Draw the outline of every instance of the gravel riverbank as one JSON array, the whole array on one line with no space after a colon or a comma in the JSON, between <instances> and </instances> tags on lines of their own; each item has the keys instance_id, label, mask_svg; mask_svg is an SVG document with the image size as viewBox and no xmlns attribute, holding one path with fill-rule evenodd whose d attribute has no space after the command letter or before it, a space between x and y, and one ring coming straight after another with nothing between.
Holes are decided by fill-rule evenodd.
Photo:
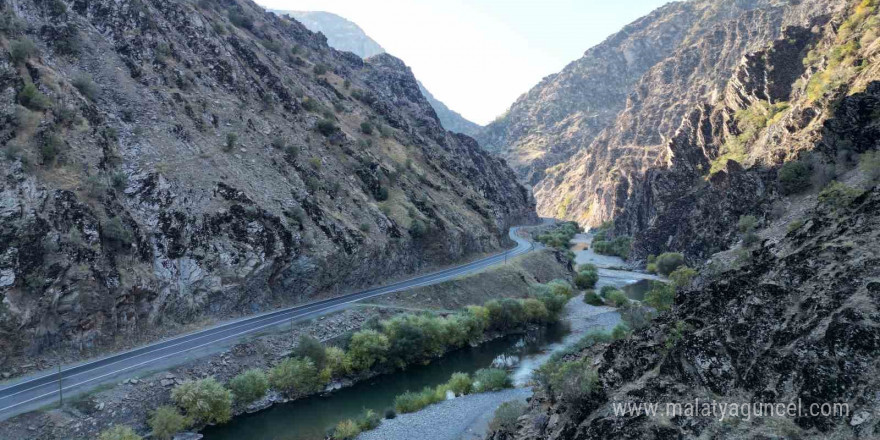
<instances>
[{"instance_id":1,"label":"gravel riverbank","mask_svg":"<svg viewBox=\"0 0 880 440\"><path fill-rule=\"evenodd\" d=\"M407 439L430 440L467 440L482 439L495 411L502 403L514 400L524 400L533 394L530 388L518 388L495 392L469 395L435 404L415 413L403 414L392 420L384 420L377 429L364 433L357 437L358 440L400 440Z\"/></svg>"}]
</instances>

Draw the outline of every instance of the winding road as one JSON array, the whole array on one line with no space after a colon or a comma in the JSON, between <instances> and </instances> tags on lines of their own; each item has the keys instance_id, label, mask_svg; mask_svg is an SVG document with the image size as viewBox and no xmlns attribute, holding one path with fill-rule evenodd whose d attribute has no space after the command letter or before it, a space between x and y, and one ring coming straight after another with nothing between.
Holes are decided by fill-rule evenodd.
<instances>
[{"instance_id":1,"label":"winding road","mask_svg":"<svg viewBox=\"0 0 880 440\"><path fill-rule=\"evenodd\" d=\"M165 368L190 359L200 352L238 340L246 336L297 320L313 318L342 308L349 304L374 297L417 287L435 284L465 275L472 274L493 266L506 263L507 259L530 252L537 245L519 236L518 232L522 227L512 227L508 236L517 243L515 247L499 254L462 265L387 285L312 303L283 309L230 322L121 353L67 367L58 372L23 378L17 382L0 387L0 420L58 401L59 390L68 395L85 392L98 386L138 372L149 371Z\"/></svg>"}]
</instances>

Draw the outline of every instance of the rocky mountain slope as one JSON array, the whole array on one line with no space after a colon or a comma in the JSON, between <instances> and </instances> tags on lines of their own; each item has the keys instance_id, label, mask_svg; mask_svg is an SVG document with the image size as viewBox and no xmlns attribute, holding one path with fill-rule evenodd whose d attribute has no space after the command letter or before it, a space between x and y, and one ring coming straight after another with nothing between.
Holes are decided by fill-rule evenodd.
<instances>
[{"instance_id":1,"label":"rocky mountain slope","mask_svg":"<svg viewBox=\"0 0 880 440\"><path fill-rule=\"evenodd\" d=\"M664 158L665 143L679 127L682 118L696 103L717 100L743 56L765 46L779 37L784 28L796 25L807 27L820 23L841 7L843 1L811 0L793 2L772 0L724 1L693 0L669 4L628 26L558 73L549 77L514 103L509 112L476 137L483 146L507 159L525 181L534 185L540 214L576 220L585 225L596 225L615 216L626 201L632 181Z\"/></svg>"},{"instance_id":2,"label":"rocky mountain slope","mask_svg":"<svg viewBox=\"0 0 880 440\"><path fill-rule=\"evenodd\" d=\"M582 367L564 378L573 392L561 396L540 390L513 433L494 433L494 439L714 438L737 439L768 438L877 438L880 434L877 357L880 347L880 265L878 249L880 198L880 8L875 0L855 0L814 26L788 26L776 40L742 58L719 95L691 106L674 135L664 145L663 160L628 187L628 200L615 221L615 233L635 233L634 255L638 258L664 251L682 251L702 269L695 283L677 293L672 310L641 326L629 338L571 353L566 361ZM719 413L688 415L666 413L666 403L692 403L696 400L728 404L795 403L802 409L793 416L772 417L740 414L720 420ZM661 403L657 417L641 413L615 414L615 404L633 405ZM742 217L750 216L758 230L752 240L745 239ZM822 414L822 404L846 404L846 412Z\"/></svg>"},{"instance_id":3,"label":"rocky mountain slope","mask_svg":"<svg viewBox=\"0 0 880 440\"><path fill-rule=\"evenodd\" d=\"M5 51L0 64L0 140L2 147L0 194L0 365L8 366L24 352L32 357L49 349L71 350L77 357L118 340L126 346L211 319L251 313L351 290L503 246L509 225L535 220L534 201L503 162L484 153L473 139L444 130L406 65L387 54L364 59L329 48L324 37L245 0L145 1L0 0L0 43Z\"/></svg>"},{"instance_id":4,"label":"rocky mountain slope","mask_svg":"<svg viewBox=\"0 0 880 440\"><path fill-rule=\"evenodd\" d=\"M302 23L313 32L321 32L327 37L329 45L337 50L351 52L365 58L384 53L385 49L371 38L356 24L340 16L331 13L316 11L305 12L297 11L275 11L282 15L289 15ZM468 120L436 98L419 82L419 87L423 95L431 105L444 128L451 131L472 136L480 130L480 126Z\"/></svg>"}]
</instances>

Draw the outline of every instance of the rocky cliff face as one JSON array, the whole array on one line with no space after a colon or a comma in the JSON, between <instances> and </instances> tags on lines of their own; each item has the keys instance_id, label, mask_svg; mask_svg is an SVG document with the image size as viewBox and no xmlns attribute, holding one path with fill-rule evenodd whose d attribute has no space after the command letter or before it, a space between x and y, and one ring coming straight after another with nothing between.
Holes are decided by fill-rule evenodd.
<instances>
[{"instance_id":1,"label":"rocky cliff face","mask_svg":"<svg viewBox=\"0 0 880 440\"><path fill-rule=\"evenodd\" d=\"M863 160L857 169L853 157L880 149L880 19L877 2L858 0L810 27L788 26L774 42L742 58L719 95L690 107L674 135L665 143L660 162L626 188L627 203L615 222L616 233L635 233L635 257L669 250L684 251L695 264L707 261L695 283L677 293L673 309L644 324L630 338L573 352L567 360L577 361L596 382L563 399L540 390L513 434L493 433L495 439L714 438L737 439L766 438L875 438L880 436L877 359L880 336L878 248L880 194L877 163ZM805 411L788 417L738 413L722 421L717 413L688 415L667 413L666 403L692 404L696 400L726 404L797 403ZM780 163L801 163L810 177L797 179L799 195L788 195L780 183ZM738 240L737 219L752 214L763 226L756 244L748 245ZM660 403L656 417L641 412L615 413L615 404L632 405ZM825 404L846 404L847 412L809 413ZM826 188L817 196L809 187ZM834 178L844 184L828 184Z\"/></svg>"},{"instance_id":2,"label":"rocky cliff face","mask_svg":"<svg viewBox=\"0 0 880 440\"><path fill-rule=\"evenodd\" d=\"M370 37L356 24L332 13L321 12L275 11L282 15L289 15L302 23L313 32L320 32L327 36L328 44L337 50L351 52L364 58L385 53L385 49ZM436 98L419 82L419 87L423 95L431 105L444 128L451 131L472 136L480 130L480 126L468 120Z\"/></svg>"},{"instance_id":3,"label":"rocky cliff face","mask_svg":"<svg viewBox=\"0 0 880 440\"><path fill-rule=\"evenodd\" d=\"M6 1L0 1L2 45L7 54L0 63L0 138L5 156L0 163L0 291L3 295L0 311L0 364L47 347L88 349L121 337L135 343L206 318L248 314L361 287L470 255L500 248L509 225L535 219L533 201L506 165L484 153L472 139L444 130L406 65L388 54L368 59L330 49L325 39L296 22L271 14L249 1Z\"/></svg>"},{"instance_id":4,"label":"rocky cliff face","mask_svg":"<svg viewBox=\"0 0 880 440\"><path fill-rule=\"evenodd\" d=\"M477 137L483 146L507 159L525 181L534 185L540 214L580 221L583 225L595 225L616 216L626 201L630 185L648 169L665 160L665 144L675 133L684 117L699 103L716 100L723 94L728 80L744 55L760 49L778 38L784 28L796 25L808 28L841 7L843 2L810 0L795 3L766 0L744 1L691 1L670 4L634 23L596 47L558 74L549 77L517 101L506 115Z\"/></svg>"}]
</instances>

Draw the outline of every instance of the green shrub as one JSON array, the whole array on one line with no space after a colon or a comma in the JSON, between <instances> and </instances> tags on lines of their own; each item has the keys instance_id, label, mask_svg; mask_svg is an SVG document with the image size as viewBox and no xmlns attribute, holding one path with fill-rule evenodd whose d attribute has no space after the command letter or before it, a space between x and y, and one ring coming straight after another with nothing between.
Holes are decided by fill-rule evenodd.
<instances>
[{"instance_id":1,"label":"green shrub","mask_svg":"<svg viewBox=\"0 0 880 440\"><path fill-rule=\"evenodd\" d=\"M646 264L646 271L651 274L657 274L658 270L657 264L653 262Z\"/></svg>"},{"instance_id":2,"label":"green shrub","mask_svg":"<svg viewBox=\"0 0 880 440\"><path fill-rule=\"evenodd\" d=\"M810 188L810 166L804 161L793 161L784 164L780 169L778 173L778 179L782 193L786 195L796 194Z\"/></svg>"},{"instance_id":3,"label":"green shrub","mask_svg":"<svg viewBox=\"0 0 880 440\"><path fill-rule=\"evenodd\" d=\"M490 324L489 328L493 330L504 331L518 327L525 322L525 313L521 303L513 299L507 298L500 300L493 300L485 303L485 307L489 310Z\"/></svg>"},{"instance_id":4,"label":"green shrub","mask_svg":"<svg viewBox=\"0 0 880 440\"><path fill-rule=\"evenodd\" d=\"M176 433L186 430L191 425L191 421L186 417L179 413L178 409L172 406L165 405L157 408L147 422L153 432L153 437L159 440L171 440Z\"/></svg>"},{"instance_id":5,"label":"green shrub","mask_svg":"<svg viewBox=\"0 0 880 440\"><path fill-rule=\"evenodd\" d=\"M494 438L507 438L502 436L505 435L512 437L516 431L518 418L524 414L527 408L526 403L518 400L514 401L502 403L495 412L493 419L489 425L490 432L504 434L501 436L495 434Z\"/></svg>"},{"instance_id":6,"label":"green shrub","mask_svg":"<svg viewBox=\"0 0 880 440\"><path fill-rule=\"evenodd\" d=\"M630 301L622 291L615 289L607 294L606 298L616 307L620 308L621 307L625 307L629 305Z\"/></svg>"},{"instance_id":7,"label":"green shrub","mask_svg":"<svg viewBox=\"0 0 880 440\"><path fill-rule=\"evenodd\" d=\"M860 157L859 164L859 169L868 176L869 179L876 180L880 177L880 152L876 151L873 151L862 154Z\"/></svg>"},{"instance_id":8,"label":"green shrub","mask_svg":"<svg viewBox=\"0 0 880 440\"><path fill-rule=\"evenodd\" d=\"M27 83L18 94L18 100L21 105L31 110L38 111L42 111L51 108L51 102L48 97L39 91L33 83Z\"/></svg>"},{"instance_id":9,"label":"green shrub","mask_svg":"<svg viewBox=\"0 0 880 440\"><path fill-rule=\"evenodd\" d=\"M313 68L313 72L317 75L322 75L326 74L329 68L327 65L318 63L320 64L316 64Z\"/></svg>"},{"instance_id":10,"label":"green shrub","mask_svg":"<svg viewBox=\"0 0 880 440\"><path fill-rule=\"evenodd\" d=\"M224 151L230 152L236 148L238 141L238 135L235 133L228 133L226 137L226 141L224 145Z\"/></svg>"},{"instance_id":11,"label":"green shrub","mask_svg":"<svg viewBox=\"0 0 880 440\"><path fill-rule=\"evenodd\" d=\"M612 292L619 291L619 289L615 287L610 285L605 285L607 286L603 286L600 290L600 296L607 299L608 297Z\"/></svg>"},{"instance_id":12,"label":"green shrub","mask_svg":"<svg viewBox=\"0 0 880 440\"><path fill-rule=\"evenodd\" d=\"M385 411L384 415L385 419L391 420L396 418L397 414L394 408L387 408Z\"/></svg>"},{"instance_id":13,"label":"green shrub","mask_svg":"<svg viewBox=\"0 0 880 440\"><path fill-rule=\"evenodd\" d=\"M546 284L549 288L551 293L562 296L566 298L570 298L574 296L574 291L570 283L564 280L559 279L555 279Z\"/></svg>"},{"instance_id":14,"label":"green shrub","mask_svg":"<svg viewBox=\"0 0 880 440\"><path fill-rule=\"evenodd\" d=\"M352 440L358 436L361 432L361 431L356 422L352 420L345 420L338 423L334 430L333 437L334 440Z\"/></svg>"},{"instance_id":15,"label":"green shrub","mask_svg":"<svg viewBox=\"0 0 880 440\"><path fill-rule=\"evenodd\" d=\"M119 249L130 245L133 241L133 234L121 220L119 217L114 217L103 224L102 236L105 240L109 244Z\"/></svg>"},{"instance_id":16,"label":"green shrub","mask_svg":"<svg viewBox=\"0 0 880 440\"><path fill-rule=\"evenodd\" d=\"M382 363L386 361L390 343L388 337L373 330L361 330L353 335L349 345L348 358L349 363L355 371L361 371L366 370L378 363Z\"/></svg>"},{"instance_id":17,"label":"green shrub","mask_svg":"<svg viewBox=\"0 0 880 440\"><path fill-rule=\"evenodd\" d=\"M621 317L629 328L637 330L647 327L655 316L655 313L647 307L644 307L640 305L635 306L620 310Z\"/></svg>"},{"instance_id":18,"label":"green shrub","mask_svg":"<svg viewBox=\"0 0 880 440\"><path fill-rule=\"evenodd\" d=\"M595 290L590 289L585 292L583 299L584 303L594 306L600 306L604 305L602 298L597 294Z\"/></svg>"},{"instance_id":19,"label":"green shrub","mask_svg":"<svg viewBox=\"0 0 880 440\"><path fill-rule=\"evenodd\" d=\"M46 134L44 137L40 145L40 153L44 164L50 164L54 161L60 152L63 142L59 136L55 134Z\"/></svg>"},{"instance_id":20,"label":"green shrub","mask_svg":"<svg viewBox=\"0 0 880 440\"><path fill-rule=\"evenodd\" d=\"M534 374L535 380L553 400L559 399L572 405L576 405L584 401L596 388L599 382L597 373L592 369L591 359L586 358L570 361L563 361L558 357L552 359L537 369Z\"/></svg>"},{"instance_id":21,"label":"green shrub","mask_svg":"<svg viewBox=\"0 0 880 440\"><path fill-rule=\"evenodd\" d=\"M23 64L25 62L34 55L37 53L37 49L33 41L27 38L24 38L10 42L10 58L13 63L17 65Z\"/></svg>"},{"instance_id":22,"label":"green shrub","mask_svg":"<svg viewBox=\"0 0 880 440\"><path fill-rule=\"evenodd\" d=\"M469 375L465 373L458 372L453 374L449 381L446 383L450 391L454 392L456 396L461 396L470 394L473 388L473 382Z\"/></svg>"},{"instance_id":23,"label":"green shrub","mask_svg":"<svg viewBox=\"0 0 880 440\"><path fill-rule=\"evenodd\" d=\"M664 253L657 257L657 272L665 276L667 276L680 266L685 264L684 256L680 253L673 253Z\"/></svg>"},{"instance_id":24,"label":"green shrub","mask_svg":"<svg viewBox=\"0 0 880 440\"><path fill-rule=\"evenodd\" d=\"M795 220L791 222L790 222L787 227L787 233L791 233L799 229L804 225L804 221L802 220Z\"/></svg>"},{"instance_id":25,"label":"green shrub","mask_svg":"<svg viewBox=\"0 0 880 440\"><path fill-rule=\"evenodd\" d=\"M236 376L230 380L228 385L233 394L236 401L242 404L248 404L264 397L268 391L269 383L266 375L261 369L250 369Z\"/></svg>"},{"instance_id":26,"label":"green shrub","mask_svg":"<svg viewBox=\"0 0 880 440\"><path fill-rule=\"evenodd\" d=\"M327 119L323 119L317 123L316 127L319 132L326 137L333 135L339 129L332 120Z\"/></svg>"},{"instance_id":27,"label":"green shrub","mask_svg":"<svg viewBox=\"0 0 880 440\"><path fill-rule=\"evenodd\" d=\"M626 339L629 335L631 331L629 327L626 324L622 323L614 327L611 334L612 338L616 340Z\"/></svg>"},{"instance_id":28,"label":"green shrub","mask_svg":"<svg viewBox=\"0 0 880 440\"><path fill-rule=\"evenodd\" d=\"M669 275L669 277L676 289L682 289L688 286L697 273L695 270L690 268L686 266L681 266L678 268Z\"/></svg>"},{"instance_id":29,"label":"green shrub","mask_svg":"<svg viewBox=\"0 0 880 440\"><path fill-rule=\"evenodd\" d=\"M130 427L123 425L117 425L101 432L98 440L142 440L142 437L136 434Z\"/></svg>"},{"instance_id":30,"label":"green shrub","mask_svg":"<svg viewBox=\"0 0 880 440\"><path fill-rule=\"evenodd\" d=\"M230 9L228 13L228 17L231 23L236 26L248 30L253 30L253 19L249 15L244 12L237 9Z\"/></svg>"},{"instance_id":31,"label":"green shrub","mask_svg":"<svg viewBox=\"0 0 880 440\"><path fill-rule=\"evenodd\" d=\"M187 381L174 388L171 395L173 401L179 406L184 409L188 417L192 418L194 422L203 423L224 423L230 420L232 416L232 392L226 389L212 377L196 381Z\"/></svg>"},{"instance_id":32,"label":"green shrub","mask_svg":"<svg viewBox=\"0 0 880 440\"><path fill-rule=\"evenodd\" d=\"M598 281L599 276L598 272L592 271L582 271L576 275L575 280L576 286L580 289L590 289L594 287Z\"/></svg>"},{"instance_id":33,"label":"green shrub","mask_svg":"<svg viewBox=\"0 0 880 440\"><path fill-rule=\"evenodd\" d=\"M305 97L302 102L302 106L306 111L311 112L319 112L322 107L318 102L310 97Z\"/></svg>"},{"instance_id":34,"label":"green shrub","mask_svg":"<svg viewBox=\"0 0 880 440\"><path fill-rule=\"evenodd\" d=\"M332 376L338 376L343 374L346 372L345 353L341 348L332 346L326 348L325 352L326 356L326 368L329 368Z\"/></svg>"},{"instance_id":35,"label":"green shrub","mask_svg":"<svg viewBox=\"0 0 880 440\"><path fill-rule=\"evenodd\" d=\"M445 331L441 318L431 316L403 314L381 323L382 332L387 338L389 345L387 352L387 359L400 367L415 363L420 363L441 355L445 352L447 344L444 339Z\"/></svg>"},{"instance_id":36,"label":"green shrub","mask_svg":"<svg viewBox=\"0 0 880 440\"><path fill-rule=\"evenodd\" d=\"M373 131L373 127L371 123L364 121L366 122L362 122L360 126L362 133L368 135L372 135Z\"/></svg>"},{"instance_id":37,"label":"green shrub","mask_svg":"<svg viewBox=\"0 0 880 440\"><path fill-rule=\"evenodd\" d=\"M271 387L288 395L301 394L308 394L320 391L327 382L329 378L324 377L311 359L303 358L288 358L269 370L268 380Z\"/></svg>"},{"instance_id":38,"label":"green shrub","mask_svg":"<svg viewBox=\"0 0 880 440\"><path fill-rule=\"evenodd\" d=\"M79 75L73 80L72 85L84 96L88 99L92 101L96 99L98 93L98 89L96 85L92 79L87 75Z\"/></svg>"},{"instance_id":39,"label":"green shrub","mask_svg":"<svg viewBox=\"0 0 880 440\"><path fill-rule=\"evenodd\" d=\"M533 323L543 323L549 321L549 314L547 309L543 302L533 298L529 298L522 301L523 310L524 312L526 321Z\"/></svg>"},{"instance_id":40,"label":"green shrub","mask_svg":"<svg viewBox=\"0 0 880 440\"><path fill-rule=\"evenodd\" d=\"M371 409L365 409L363 414L358 418L357 423L358 427L362 432L372 430L379 426L381 423L381 418L378 413L377 413Z\"/></svg>"},{"instance_id":41,"label":"green shrub","mask_svg":"<svg viewBox=\"0 0 880 440\"><path fill-rule=\"evenodd\" d=\"M476 392L480 393L500 390L512 387L512 382L506 371L502 369L488 368L475 371L474 378L474 387Z\"/></svg>"},{"instance_id":42,"label":"green shrub","mask_svg":"<svg viewBox=\"0 0 880 440\"><path fill-rule=\"evenodd\" d=\"M675 288L671 285L657 282L659 283L654 283L652 290L645 294L644 303L660 311L664 311L669 310L674 303L675 295Z\"/></svg>"},{"instance_id":43,"label":"green shrub","mask_svg":"<svg viewBox=\"0 0 880 440\"><path fill-rule=\"evenodd\" d=\"M418 393L408 391L400 395L396 396L394 403L396 411L402 414L416 412L422 408L419 404L420 400L419 393Z\"/></svg>"},{"instance_id":44,"label":"green shrub","mask_svg":"<svg viewBox=\"0 0 880 440\"><path fill-rule=\"evenodd\" d=\"M320 340L308 335L301 335L296 346L293 351L293 357L310 358L318 369L322 369L326 366L327 355L326 350Z\"/></svg>"},{"instance_id":45,"label":"green shrub","mask_svg":"<svg viewBox=\"0 0 880 440\"><path fill-rule=\"evenodd\" d=\"M598 254L605 255L619 256L620 258L627 259L631 250L633 239L628 236L619 236L610 241L602 240L593 240L591 246L594 252Z\"/></svg>"},{"instance_id":46,"label":"green shrub","mask_svg":"<svg viewBox=\"0 0 880 440\"><path fill-rule=\"evenodd\" d=\"M835 209L839 209L850 205L856 198L862 194L862 191L839 182L835 181L830 183L827 187L820 192L818 199L820 203L830 206Z\"/></svg>"}]
</instances>

